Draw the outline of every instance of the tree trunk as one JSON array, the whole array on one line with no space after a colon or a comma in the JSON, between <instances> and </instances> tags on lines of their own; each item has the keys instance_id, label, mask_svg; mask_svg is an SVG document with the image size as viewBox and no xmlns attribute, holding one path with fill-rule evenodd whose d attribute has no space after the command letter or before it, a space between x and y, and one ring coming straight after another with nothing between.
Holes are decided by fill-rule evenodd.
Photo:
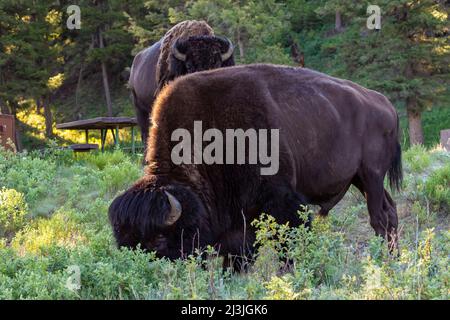
<instances>
[{"instance_id":1,"label":"tree trunk","mask_svg":"<svg viewBox=\"0 0 450 320\"><path fill-rule=\"evenodd\" d=\"M407 98L407 111L409 126L409 136L411 145L423 145L424 141L423 131L421 119L421 112L417 111L417 104L415 98Z\"/></svg>"},{"instance_id":2,"label":"tree trunk","mask_svg":"<svg viewBox=\"0 0 450 320\"><path fill-rule=\"evenodd\" d=\"M237 41L239 50L240 62L243 63L245 58L245 53L244 46L240 30L238 30Z\"/></svg>"},{"instance_id":3,"label":"tree trunk","mask_svg":"<svg viewBox=\"0 0 450 320\"><path fill-rule=\"evenodd\" d=\"M112 104L109 85L107 69L106 64L103 60L101 64L104 89L106 100L108 116L111 117L113 116ZM100 48L104 48L104 44L103 37L101 31L99 31L99 46Z\"/></svg>"},{"instance_id":4,"label":"tree trunk","mask_svg":"<svg viewBox=\"0 0 450 320\"><path fill-rule=\"evenodd\" d=\"M79 74L76 88L75 97L75 113L77 114L77 118L81 108L79 104L79 94L81 87L82 78L83 72L83 62L81 62Z\"/></svg>"},{"instance_id":5,"label":"tree trunk","mask_svg":"<svg viewBox=\"0 0 450 320\"><path fill-rule=\"evenodd\" d=\"M336 10L335 13L335 29L338 33L339 32L342 30L342 19L341 12L338 10Z\"/></svg>"},{"instance_id":6,"label":"tree trunk","mask_svg":"<svg viewBox=\"0 0 450 320\"><path fill-rule=\"evenodd\" d=\"M1 99L0 100L0 114L10 114L10 111L5 101Z\"/></svg>"},{"instance_id":7,"label":"tree trunk","mask_svg":"<svg viewBox=\"0 0 450 320\"><path fill-rule=\"evenodd\" d=\"M41 115L42 101L41 99L36 99L36 111L38 115Z\"/></svg>"},{"instance_id":8,"label":"tree trunk","mask_svg":"<svg viewBox=\"0 0 450 320\"><path fill-rule=\"evenodd\" d=\"M43 98L42 97L44 111L45 123L45 136L48 138L52 138L53 136L53 119L50 105L50 101Z\"/></svg>"},{"instance_id":9,"label":"tree trunk","mask_svg":"<svg viewBox=\"0 0 450 320\"><path fill-rule=\"evenodd\" d=\"M299 67L303 67L305 66L304 59L304 53L300 51L298 46L297 43L293 42L291 45L291 56L293 60Z\"/></svg>"}]
</instances>

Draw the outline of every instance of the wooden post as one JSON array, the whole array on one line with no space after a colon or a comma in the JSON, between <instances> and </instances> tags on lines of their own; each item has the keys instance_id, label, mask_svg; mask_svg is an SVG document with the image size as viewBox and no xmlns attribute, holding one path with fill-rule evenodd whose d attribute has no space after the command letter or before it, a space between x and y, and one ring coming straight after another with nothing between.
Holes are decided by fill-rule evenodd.
<instances>
[{"instance_id":1,"label":"wooden post","mask_svg":"<svg viewBox=\"0 0 450 320\"><path fill-rule=\"evenodd\" d=\"M85 131L85 136L86 144L89 144L89 131L87 128Z\"/></svg>"},{"instance_id":2,"label":"wooden post","mask_svg":"<svg viewBox=\"0 0 450 320\"><path fill-rule=\"evenodd\" d=\"M107 130L106 133L104 129L101 129L101 151L104 152L104 147L106 136Z\"/></svg>"},{"instance_id":3,"label":"wooden post","mask_svg":"<svg viewBox=\"0 0 450 320\"><path fill-rule=\"evenodd\" d=\"M113 137L114 144L116 144L116 136L114 130L112 128L108 129L110 130Z\"/></svg>"},{"instance_id":4,"label":"wooden post","mask_svg":"<svg viewBox=\"0 0 450 320\"><path fill-rule=\"evenodd\" d=\"M115 146L118 147L120 142L119 141L119 128L120 127L116 126L115 131L116 131L116 135Z\"/></svg>"},{"instance_id":5,"label":"wooden post","mask_svg":"<svg viewBox=\"0 0 450 320\"><path fill-rule=\"evenodd\" d=\"M450 129L446 130L444 130L440 131L440 143L441 145L445 150L450 152Z\"/></svg>"}]
</instances>

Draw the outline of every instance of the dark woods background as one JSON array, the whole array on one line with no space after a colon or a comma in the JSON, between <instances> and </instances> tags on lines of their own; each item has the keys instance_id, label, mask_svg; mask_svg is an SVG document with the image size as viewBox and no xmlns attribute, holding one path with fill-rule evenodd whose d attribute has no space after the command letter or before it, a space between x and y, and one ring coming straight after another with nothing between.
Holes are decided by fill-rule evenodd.
<instances>
[{"instance_id":1,"label":"dark woods background","mask_svg":"<svg viewBox=\"0 0 450 320\"><path fill-rule=\"evenodd\" d=\"M134 55L140 50L159 40L170 27L184 19L204 19L212 26L217 34L229 37L236 45L236 63L244 64L258 62L306 66L332 75L349 79L389 96L398 108L402 119L403 143L434 145L438 142L440 130L450 127L449 63L450 59L449 26L450 18L449 11L450 1L438 0L380 0L375 3L381 7L382 25L380 32L366 28L368 2L363 1L341 0L288 0L284 1L270 0L199 0L187 1L175 0L127 1L105 0L76 1L32 0L0 0L0 105L2 113L15 114L23 110L45 116L45 139L35 139L30 136L31 127L17 119L20 134L19 147L35 147L46 143L47 138L56 138L53 127L55 123L103 115L134 115L126 86L129 70ZM75 4L81 7L81 30L69 30L66 26L67 6Z\"/></svg>"}]
</instances>

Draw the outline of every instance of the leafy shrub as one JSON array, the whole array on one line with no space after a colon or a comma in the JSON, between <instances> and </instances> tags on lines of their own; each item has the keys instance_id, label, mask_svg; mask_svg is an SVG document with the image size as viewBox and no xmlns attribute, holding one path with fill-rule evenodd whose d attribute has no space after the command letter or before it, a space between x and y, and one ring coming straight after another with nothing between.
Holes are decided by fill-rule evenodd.
<instances>
[{"instance_id":1,"label":"leafy shrub","mask_svg":"<svg viewBox=\"0 0 450 320\"><path fill-rule=\"evenodd\" d=\"M289 238L289 233L291 230L287 223L283 225L278 224L272 216L263 213L259 218L252 222L252 225L257 229L255 245L258 247L258 253L254 269L257 275L258 275L265 281L269 281L271 277L275 275L282 266L280 259L284 259L287 258L287 242Z\"/></svg>"},{"instance_id":2,"label":"leafy shrub","mask_svg":"<svg viewBox=\"0 0 450 320\"><path fill-rule=\"evenodd\" d=\"M433 203L437 206L445 206L450 209L450 164L447 165L435 171L430 175L425 184L425 193Z\"/></svg>"},{"instance_id":3,"label":"leafy shrub","mask_svg":"<svg viewBox=\"0 0 450 320\"><path fill-rule=\"evenodd\" d=\"M40 253L43 248L51 246L57 246L74 247L83 243L84 242L84 238L78 227L70 218L70 214L61 210L53 215L50 219L44 218L40 218L28 225L16 235L11 244L12 247L17 251L23 253Z\"/></svg>"},{"instance_id":4,"label":"leafy shrub","mask_svg":"<svg viewBox=\"0 0 450 320\"><path fill-rule=\"evenodd\" d=\"M304 225L297 228L291 228L287 225L280 225L276 223L274 218L263 214L260 219L255 221L253 224L257 229L256 242L259 246L255 269L263 274L263 280L267 280L274 276L279 269L281 263L280 259L293 264L294 270L294 284L297 289L304 289L311 286L322 285L333 285L339 282L345 270L344 265L344 257L348 255L341 233L332 231L329 220L318 217L314 219L311 227L307 229ZM312 212L304 208L302 212L299 212L301 219L305 220Z\"/></svg>"},{"instance_id":5,"label":"leafy shrub","mask_svg":"<svg viewBox=\"0 0 450 320\"><path fill-rule=\"evenodd\" d=\"M0 190L0 237L10 234L17 231L24 226L28 212L28 207L23 194L13 189L7 189L3 187Z\"/></svg>"},{"instance_id":6,"label":"leafy shrub","mask_svg":"<svg viewBox=\"0 0 450 320\"><path fill-rule=\"evenodd\" d=\"M269 282L265 285L268 292L268 295L264 298L272 300L294 300L299 297L299 293L295 293L292 284L289 280L287 276L281 277L273 276Z\"/></svg>"},{"instance_id":7,"label":"leafy shrub","mask_svg":"<svg viewBox=\"0 0 450 320\"><path fill-rule=\"evenodd\" d=\"M139 178L142 174L140 169L138 166L134 165L128 161L119 164L109 165L105 167L101 174L101 180L100 189L103 194L109 193L111 195L115 195L118 191L122 190L130 185Z\"/></svg>"},{"instance_id":8,"label":"leafy shrub","mask_svg":"<svg viewBox=\"0 0 450 320\"><path fill-rule=\"evenodd\" d=\"M93 154L85 158L86 162L95 166L100 170L101 170L105 169L105 167L113 165L118 165L124 163L129 163L130 161L129 157L128 157L120 150L116 150L113 152L105 152Z\"/></svg>"},{"instance_id":9,"label":"leafy shrub","mask_svg":"<svg viewBox=\"0 0 450 320\"><path fill-rule=\"evenodd\" d=\"M431 210L429 205L423 206L419 201L415 201L412 206L411 211L411 212L417 219L418 224L421 226L430 226L434 223L436 214L435 212Z\"/></svg>"},{"instance_id":10,"label":"leafy shrub","mask_svg":"<svg viewBox=\"0 0 450 320\"><path fill-rule=\"evenodd\" d=\"M417 173L423 172L426 168L430 166L431 158L425 147L419 145L415 145L411 147L406 151L405 151L403 156L405 161L412 172Z\"/></svg>"},{"instance_id":11,"label":"leafy shrub","mask_svg":"<svg viewBox=\"0 0 450 320\"><path fill-rule=\"evenodd\" d=\"M0 153L0 169L2 169L2 175L0 175L0 185L17 190L25 195L25 198L28 204L32 204L41 196L46 193L49 187L53 185L53 181L56 173L56 164L52 161L42 159L25 154L21 154L17 156L10 156Z\"/></svg>"}]
</instances>

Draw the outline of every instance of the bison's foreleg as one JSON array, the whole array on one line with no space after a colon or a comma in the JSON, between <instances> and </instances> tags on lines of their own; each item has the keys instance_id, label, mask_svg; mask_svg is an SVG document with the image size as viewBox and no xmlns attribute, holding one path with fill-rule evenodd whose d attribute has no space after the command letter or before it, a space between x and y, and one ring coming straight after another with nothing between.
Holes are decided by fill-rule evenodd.
<instances>
[{"instance_id":1,"label":"bison's foreleg","mask_svg":"<svg viewBox=\"0 0 450 320\"><path fill-rule=\"evenodd\" d=\"M224 257L223 268L225 270L231 267L233 271L237 272L246 271L248 267L252 262L253 258L254 250L255 233L253 228L249 225L243 225L242 228L237 229L233 231L227 231L220 237L218 249L217 247L218 253Z\"/></svg>"},{"instance_id":2,"label":"bison's foreleg","mask_svg":"<svg viewBox=\"0 0 450 320\"><path fill-rule=\"evenodd\" d=\"M310 218L306 221L301 221L298 212L301 208L301 206L307 203L304 197L300 194L296 192L287 184L284 186L279 185L267 188L261 194L261 198L262 202L260 206L261 210L261 213L265 213L274 217L278 223L283 223L289 222L289 225L294 227L304 223L309 224Z\"/></svg>"}]
</instances>

